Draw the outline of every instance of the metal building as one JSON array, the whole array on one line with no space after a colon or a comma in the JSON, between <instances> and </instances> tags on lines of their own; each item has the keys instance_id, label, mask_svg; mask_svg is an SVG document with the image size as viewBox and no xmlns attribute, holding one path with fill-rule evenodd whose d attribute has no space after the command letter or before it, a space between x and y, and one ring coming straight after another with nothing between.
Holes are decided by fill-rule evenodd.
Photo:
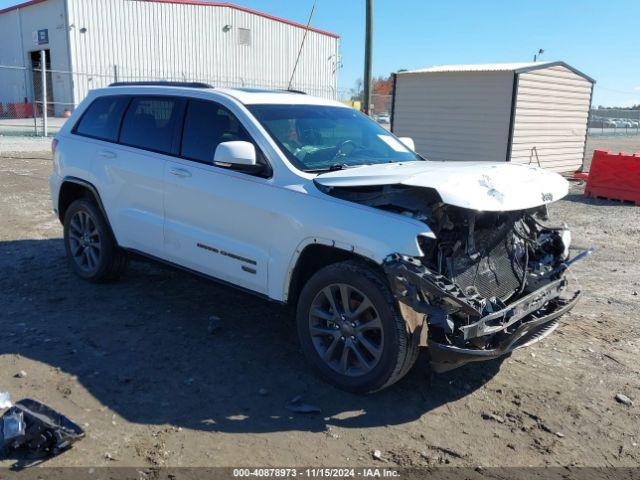
<instances>
[{"instance_id":1,"label":"metal building","mask_svg":"<svg viewBox=\"0 0 640 480\"><path fill-rule=\"evenodd\" d=\"M436 66L424 69L396 73L392 109L392 131L398 135L412 137L416 143L417 151L434 160L455 161L507 161L538 165L560 172L574 171L582 165L585 151L588 119L594 80L563 62Z\"/></svg>"},{"instance_id":2,"label":"metal building","mask_svg":"<svg viewBox=\"0 0 640 480\"><path fill-rule=\"evenodd\" d=\"M291 88L330 98L336 98L339 42L338 35L226 2L211 2L199 0L33 0L0 11L0 66L39 66L39 50L46 50L49 85L48 102L54 105L76 105L90 89L104 86L116 80L176 80L205 81L216 85L282 89L288 86L303 38L307 34ZM26 71L11 71L5 67L0 84L0 101L36 101L37 75Z\"/></svg>"}]
</instances>

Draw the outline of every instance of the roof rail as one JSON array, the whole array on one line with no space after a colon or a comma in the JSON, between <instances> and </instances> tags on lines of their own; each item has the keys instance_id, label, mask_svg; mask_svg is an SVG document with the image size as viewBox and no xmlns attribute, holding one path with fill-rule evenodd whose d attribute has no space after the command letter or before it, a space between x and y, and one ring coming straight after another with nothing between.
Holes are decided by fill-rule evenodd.
<instances>
[{"instance_id":1,"label":"roof rail","mask_svg":"<svg viewBox=\"0 0 640 480\"><path fill-rule=\"evenodd\" d=\"M172 87L195 88L215 88L211 85L206 83L200 82L185 82L163 81L136 81L132 82L115 82L110 84L109 87L128 86L161 86Z\"/></svg>"}]
</instances>

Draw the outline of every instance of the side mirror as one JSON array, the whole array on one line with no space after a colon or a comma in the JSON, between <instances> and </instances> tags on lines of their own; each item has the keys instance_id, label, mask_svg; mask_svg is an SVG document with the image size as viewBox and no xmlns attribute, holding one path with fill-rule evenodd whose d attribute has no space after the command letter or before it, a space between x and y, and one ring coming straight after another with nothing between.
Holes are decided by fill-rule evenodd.
<instances>
[{"instance_id":1,"label":"side mirror","mask_svg":"<svg viewBox=\"0 0 640 480\"><path fill-rule=\"evenodd\" d=\"M215 151L214 158L214 164L219 164L222 166L256 166L257 162L257 156L255 147L252 143L244 141L227 141L219 144Z\"/></svg>"},{"instance_id":2,"label":"side mirror","mask_svg":"<svg viewBox=\"0 0 640 480\"><path fill-rule=\"evenodd\" d=\"M414 140L410 137L399 137L400 142L401 142L408 148L413 152L415 152L415 144Z\"/></svg>"}]
</instances>

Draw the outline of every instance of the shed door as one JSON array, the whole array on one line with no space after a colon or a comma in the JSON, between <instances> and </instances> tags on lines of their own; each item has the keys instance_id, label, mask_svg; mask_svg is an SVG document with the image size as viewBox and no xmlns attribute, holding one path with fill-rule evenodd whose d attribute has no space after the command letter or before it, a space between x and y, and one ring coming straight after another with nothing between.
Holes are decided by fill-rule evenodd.
<instances>
[{"instance_id":1,"label":"shed door","mask_svg":"<svg viewBox=\"0 0 640 480\"><path fill-rule=\"evenodd\" d=\"M574 171L582 165L587 131L587 121L590 104L592 85L590 81L563 66L555 66L519 74L511 150L511 161L515 163L530 163L561 172Z\"/></svg>"}]
</instances>

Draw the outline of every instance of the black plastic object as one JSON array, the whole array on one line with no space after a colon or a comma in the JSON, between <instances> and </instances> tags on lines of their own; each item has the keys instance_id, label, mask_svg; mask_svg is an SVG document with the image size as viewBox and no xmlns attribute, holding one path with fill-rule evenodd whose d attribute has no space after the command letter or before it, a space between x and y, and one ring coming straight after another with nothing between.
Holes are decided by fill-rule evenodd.
<instances>
[{"instance_id":1,"label":"black plastic object","mask_svg":"<svg viewBox=\"0 0 640 480\"><path fill-rule=\"evenodd\" d=\"M23 452L33 459L42 459L55 456L70 448L73 444L85 436L83 429L63 415L43 404L31 399L23 399L18 402L0 417L0 452L0 458L10 457L13 453ZM11 436L5 439L1 427L5 426L5 421L9 427L19 425L18 431L14 430ZM17 418L22 419L22 426L17 423Z\"/></svg>"},{"instance_id":2,"label":"black plastic object","mask_svg":"<svg viewBox=\"0 0 640 480\"><path fill-rule=\"evenodd\" d=\"M195 88L215 88L211 85L206 83L200 82L157 81L136 81L134 82L115 82L110 84L109 87L130 86L159 86L172 87Z\"/></svg>"}]
</instances>

